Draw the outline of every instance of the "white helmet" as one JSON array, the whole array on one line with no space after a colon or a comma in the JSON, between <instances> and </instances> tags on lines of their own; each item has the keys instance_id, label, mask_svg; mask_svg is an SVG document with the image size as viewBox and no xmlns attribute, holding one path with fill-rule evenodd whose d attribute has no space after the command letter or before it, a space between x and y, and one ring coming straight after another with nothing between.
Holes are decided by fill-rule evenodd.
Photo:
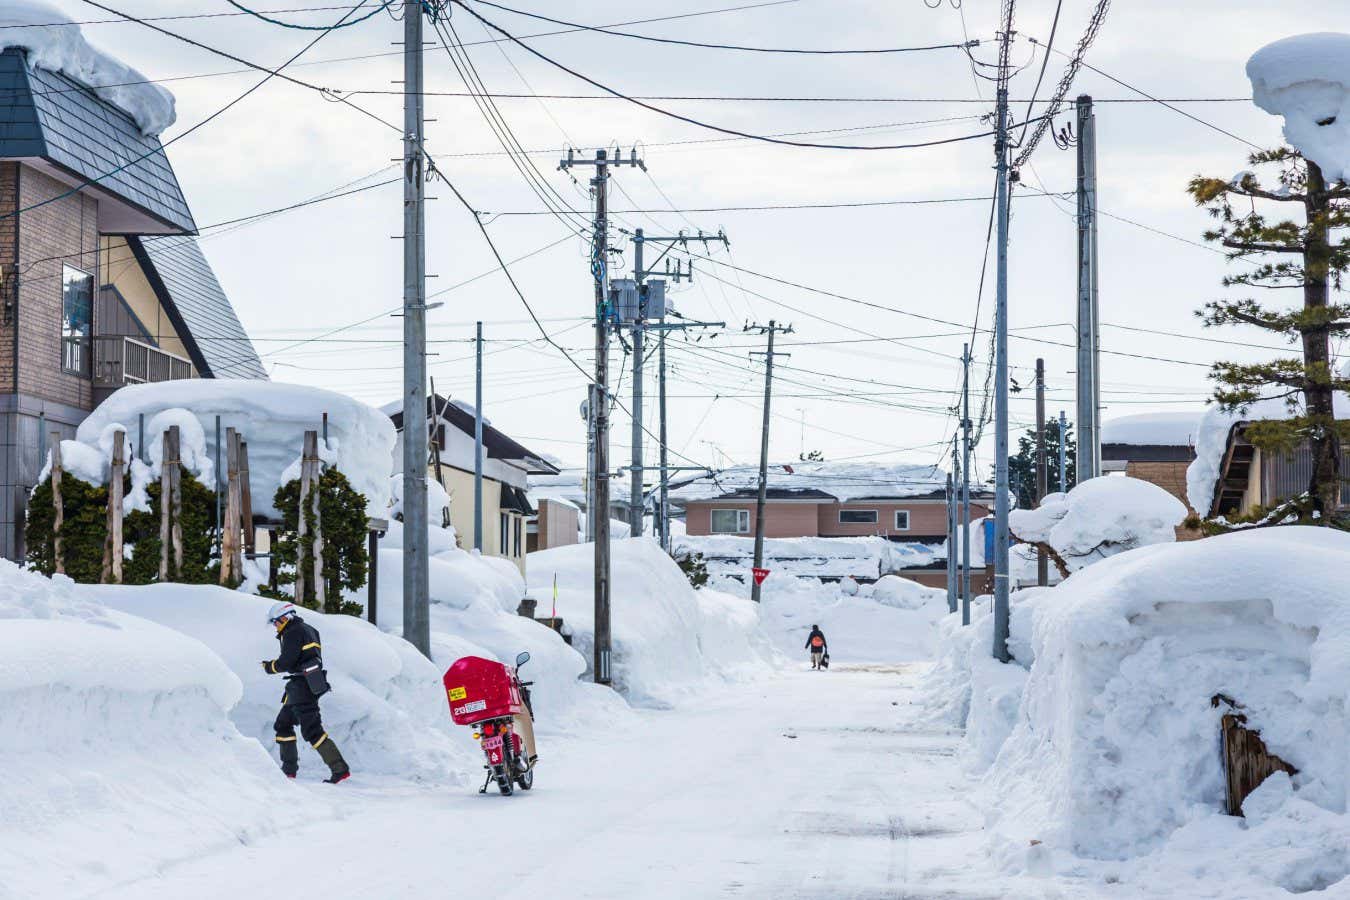
<instances>
[{"instance_id":1,"label":"white helmet","mask_svg":"<svg viewBox=\"0 0 1350 900\"><path fill-rule=\"evenodd\" d=\"M293 604L289 602L276 602L269 608L267 620L269 624L274 624L278 621L296 615L296 610Z\"/></svg>"}]
</instances>

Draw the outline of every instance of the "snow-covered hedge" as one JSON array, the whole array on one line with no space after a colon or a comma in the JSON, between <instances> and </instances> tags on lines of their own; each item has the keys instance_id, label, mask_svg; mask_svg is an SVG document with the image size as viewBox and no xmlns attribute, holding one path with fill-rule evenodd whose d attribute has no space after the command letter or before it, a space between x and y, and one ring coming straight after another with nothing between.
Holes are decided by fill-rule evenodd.
<instances>
[{"instance_id":1,"label":"snow-covered hedge","mask_svg":"<svg viewBox=\"0 0 1350 900\"><path fill-rule=\"evenodd\" d=\"M1185 506L1168 492L1150 482L1123 476L1103 476L1082 482L1067 493L1049 493L1038 508L1012 511L1009 520L1010 530L1019 540L1048 544L1072 572L1112 556L1138 547L1175 541L1175 527L1181 524L1187 514Z\"/></svg>"}]
</instances>

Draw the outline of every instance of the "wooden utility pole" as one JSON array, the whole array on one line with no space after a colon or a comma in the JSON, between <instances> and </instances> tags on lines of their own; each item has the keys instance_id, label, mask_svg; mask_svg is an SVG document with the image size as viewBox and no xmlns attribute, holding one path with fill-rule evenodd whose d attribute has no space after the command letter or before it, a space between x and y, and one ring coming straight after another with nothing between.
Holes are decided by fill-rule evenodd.
<instances>
[{"instance_id":1,"label":"wooden utility pole","mask_svg":"<svg viewBox=\"0 0 1350 900\"><path fill-rule=\"evenodd\" d=\"M1036 361L1036 415L1035 498L1038 507L1048 492L1048 478L1045 434L1046 430L1045 409L1045 383L1044 360L1039 358ZM1042 544L1037 550L1037 586L1048 586L1048 558L1046 550Z\"/></svg>"},{"instance_id":2,"label":"wooden utility pole","mask_svg":"<svg viewBox=\"0 0 1350 900\"><path fill-rule=\"evenodd\" d=\"M53 432L51 442L51 481L53 494L54 512L53 537L54 565L54 573L64 574L63 545L62 533L64 521L64 513L62 493L62 471L61 438L59 432Z\"/></svg>"},{"instance_id":3,"label":"wooden utility pole","mask_svg":"<svg viewBox=\"0 0 1350 900\"><path fill-rule=\"evenodd\" d=\"M121 584L123 575L123 484L125 465L125 431L119 430L114 432L108 491L107 521L104 556L99 583Z\"/></svg>"},{"instance_id":4,"label":"wooden utility pole","mask_svg":"<svg viewBox=\"0 0 1350 900\"><path fill-rule=\"evenodd\" d=\"M771 319L766 326L747 325L744 330L767 336L767 347L764 353L766 363L760 458L756 511L754 557L753 564L755 569L763 569L764 522L767 494L767 475L773 368L775 355L787 356L791 354L775 353L774 342L776 333L792 333L792 327L778 325ZM752 600L757 603L761 601L761 586L759 578L752 578ZM750 355L761 355L756 351Z\"/></svg>"}]
</instances>

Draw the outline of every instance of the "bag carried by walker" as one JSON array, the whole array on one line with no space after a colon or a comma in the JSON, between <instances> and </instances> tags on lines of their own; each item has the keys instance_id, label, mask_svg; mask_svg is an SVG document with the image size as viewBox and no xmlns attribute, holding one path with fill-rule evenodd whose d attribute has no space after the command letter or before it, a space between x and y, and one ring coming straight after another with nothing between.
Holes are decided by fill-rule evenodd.
<instances>
[{"instance_id":1,"label":"bag carried by walker","mask_svg":"<svg viewBox=\"0 0 1350 900\"><path fill-rule=\"evenodd\" d=\"M316 699L326 693L331 689L326 677L326 671L323 667L321 660L316 660L301 669L299 674L303 677L310 690Z\"/></svg>"},{"instance_id":2,"label":"bag carried by walker","mask_svg":"<svg viewBox=\"0 0 1350 900\"><path fill-rule=\"evenodd\" d=\"M820 664L820 668L824 669L828 669L829 665L829 655L827 651L822 657Z\"/></svg>"}]
</instances>

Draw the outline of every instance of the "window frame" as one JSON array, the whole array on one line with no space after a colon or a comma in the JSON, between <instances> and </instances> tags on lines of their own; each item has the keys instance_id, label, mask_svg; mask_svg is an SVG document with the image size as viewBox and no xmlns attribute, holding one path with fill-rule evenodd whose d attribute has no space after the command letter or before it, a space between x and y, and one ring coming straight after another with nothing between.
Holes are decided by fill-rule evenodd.
<instances>
[{"instance_id":1,"label":"window frame","mask_svg":"<svg viewBox=\"0 0 1350 900\"><path fill-rule=\"evenodd\" d=\"M909 531L911 527L911 510L894 510L894 529L897 531ZM904 526L900 524L900 516L904 516Z\"/></svg>"},{"instance_id":2,"label":"window frame","mask_svg":"<svg viewBox=\"0 0 1350 900\"><path fill-rule=\"evenodd\" d=\"M93 379L93 356L92 347L94 328L94 275L80 268L62 263L62 299L60 325L60 364L62 373L86 379ZM82 279L88 283L86 333L79 337L72 337L67 328L69 317L67 311L71 283ZM72 350L78 353L75 364L71 366Z\"/></svg>"},{"instance_id":3,"label":"window frame","mask_svg":"<svg viewBox=\"0 0 1350 900\"><path fill-rule=\"evenodd\" d=\"M720 534L741 535L750 533L750 510L741 508L712 508L710 512L709 528L711 534ZM719 530L713 526L713 521L717 513L736 513L736 530Z\"/></svg>"},{"instance_id":4,"label":"window frame","mask_svg":"<svg viewBox=\"0 0 1350 900\"><path fill-rule=\"evenodd\" d=\"M837 510L837 524L842 525L868 525L875 526L879 524L879 509L841 509ZM863 515L870 513L871 517L870 521L845 521L844 514Z\"/></svg>"}]
</instances>

